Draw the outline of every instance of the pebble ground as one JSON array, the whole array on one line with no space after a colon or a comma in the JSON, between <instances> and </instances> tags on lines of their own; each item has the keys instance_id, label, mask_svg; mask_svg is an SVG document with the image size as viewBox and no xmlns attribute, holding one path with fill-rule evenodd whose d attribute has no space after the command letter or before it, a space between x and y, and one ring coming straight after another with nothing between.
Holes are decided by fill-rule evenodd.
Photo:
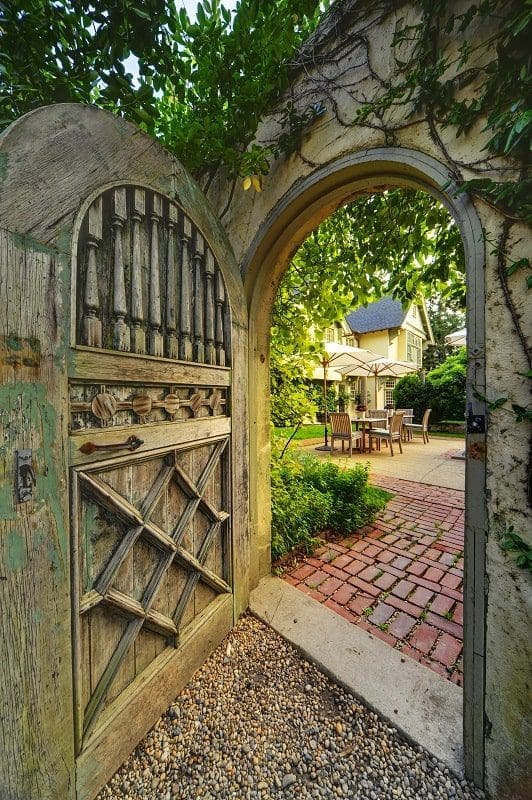
<instances>
[{"instance_id":1,"label":"pebble ground","mask_svg":"<svg viewBox=\"0 0 532 800\"><path fill-rule=\"evenodd\" d=\"M199 671L95 800L249 800L309 798L319 800L396 800L403 797L418 800L479 800L484 794L458 778L425 751L406 742L397 731L301 657L293 647L252 616L245 616Z\"/></svg>"}]
</instances>

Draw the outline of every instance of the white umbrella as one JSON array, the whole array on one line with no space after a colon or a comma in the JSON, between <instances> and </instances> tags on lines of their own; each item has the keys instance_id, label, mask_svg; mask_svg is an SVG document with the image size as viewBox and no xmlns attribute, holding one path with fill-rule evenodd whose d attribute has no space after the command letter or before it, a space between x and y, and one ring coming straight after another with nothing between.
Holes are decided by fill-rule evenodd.
<instances>
[{"instance_id":1,"label":"white umbrella","mask_svg":"<svg viewBox=\"0 0 532 800\"><path fill-rule=\"evenodd\" d=\"M364 369L366 364L373 363L379 358L378 354L372 351L332 342L326 342L321 356L320 365L323 370L324 421L325 427L324 431L325 441L318 449L329 450L327 425L328 421L327 396L328 371L332 370L342 374L357 374L348 372L357 368ZM361 373L366 375L368 371Z\"/></svg>"},{"instance_id":2,"label":"white umbrella","mask_svg":"<svg viewBox=\"0 0 532 800\"><path fill-rule=\"evenodd\" d=\"M373 377L375 378L375 408L377 405L377 379L379 376L396 377L400 377L420 370L420 366L412 362L408 362L390 359L382 357L378 357L372 361L362 364L350 367L341 365L334 368L345 375L351 375Z\"/></svg>"},{"instance_id":3,"label":"white umbrella","mask_svg":"<svg viewBox=\"0 0 532 800\"><path fill-rule=\"evenodd\" d=\"M445 336L445 341L446 345L453 347L459 347L466 346L466 328L464 328L459 330Z\"/></svg>"}]
</instances>

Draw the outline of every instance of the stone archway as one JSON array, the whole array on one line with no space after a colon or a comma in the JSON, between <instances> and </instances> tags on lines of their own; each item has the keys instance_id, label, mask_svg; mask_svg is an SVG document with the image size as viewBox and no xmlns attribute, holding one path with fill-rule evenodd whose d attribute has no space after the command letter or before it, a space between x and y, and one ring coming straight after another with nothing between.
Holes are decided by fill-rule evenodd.
<instances>
[{"instance_id":1,"label":"stone archway","mask_svg":"<svg viewBox=\"0 0 532 800\"><path fill-rule=\"evenodd\" d=\"M254 578L258 579L270 572L269 539L269 518L263 511L270 506L269 481L262 479L268 473L269 413L269 335L270 315L277 288L293 252L315 226L340 205L363 193L394 186L426 190L446 206L459 226L466 255L468 347L468 401L477 414L485 414L484 404L473 395L472 387L484 387L484 248L481 225L474 207L464 194L457 197L447 169L430 156L409 148L373 148L347 156L317 171L293 187L278 201L255 235L242 266L250 313L250 350L254 355L250 367L250 407L252 411L250 445L250 508L258 545ZM484 439L483 435L470 435L466 474L466 546L464 660L464 736L466 772L480 783L483 771L484 749L482 716L472 714L484 701L484 532L486 525L485 508L473 500L485 494L485 462L471 457L472 448Z\"/></svg>"},{"instance_id":2,"label":"stone archway","mask_svg":"<svg viewBox=\"0 0 532 800\"><path fill-rule=\"evenodd\" d=\"M497 246L511 222L490 203L474 198L474 210L464 197L453 197L450 174L460 182L477 177L480 163L483 176L493 180L520 180L517 164L505 158L486 160L484 151L489 137L482 122L458 137L454 126L442 124L410 103L395 102L376 123L359 122L358 112L377 98L383 85L393 88L397 70L394 60L395 32L406 25L414 26L421 20L420 4L410 1L371 3L366 0L339 0L297 57L289 95L283 99L301 116L316 103L324 112L300 132L292 151L273 160L261 193L246 192L220 172L210 185L210 199L220 212L244 277L249 313L251 395L250 399L251 581L269 570L268 511L269 425L268 416L268 328L271 303L284 268L297 246L324 217L358 193L389 185L425 188L445 203L460 224L468 262L469 298L475 300L477 314L469 310L469 376L479 395L527 406L530 398L526 375L530 363L524 349L527 299L522 274L505 275L505 259L499 257ZM469 495L472 484L478 487L469 511L469 526L474 529L474 557L469 553L468 589L471 599L466 622L470 663L466 680L466 742L468 774L497 797L512 796L513 787L527 784L528 761L531 644L529 635L530 582L526 569L518 569L499 544L501 532L513 528L526 538L530 520L526 491L530 448L526 423L516 424L508 412L488 412L486 436L473 443L467 467ZM464 77L462 98L473 99L478 88L470 76L482 74L484 62L478 54L486 52L496 19L489 17L471 33L475 55ZM506 265L527 257L530 229L512 218L512 233L504 237ZM259 125L256 143L269 145L283 130L283 101ZM456 35L442 32L442 46L456 52ZM454 0L449 11L457 16L471 5L461 0ZM473 410L484 414L483 403L470 396ZM402 40L400 59L408 58L409 43Z\"/></svg>"}]
</instances>

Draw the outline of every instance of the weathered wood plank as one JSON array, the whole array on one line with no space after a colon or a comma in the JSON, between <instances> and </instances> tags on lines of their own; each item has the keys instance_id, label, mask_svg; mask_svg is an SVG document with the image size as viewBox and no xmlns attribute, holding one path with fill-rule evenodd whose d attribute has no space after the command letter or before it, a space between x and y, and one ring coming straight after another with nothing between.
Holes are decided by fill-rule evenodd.
<instances>
[{"instance_id":1,"label":"weathered wood plank","mask_svg":"<svg viewBox=\"0 0 532 800\"><path fill-rule=\"evenodd\" d=\"M69 576L70 571L68 494L66 484L67 466L62 442L66 434L61 408L66 399L61 369L62 332L52 308L64 288L53 278L66 267L58 255L45 248L0 229L0 442L0 606L3 612L0 627L1 678L0 683L0 796L14 800L74 800L74 765ZM35 477L34 498L22 504L14 501L14 452L20 449L32 449Z\"/></svg>"},{"instance_id":2,"label":"weathered wood plank","mask_svg":"<svg viewBox=\"0 0 532 800\"><path fill-rule=\"evenodd\" d=\"M134 354L116 353L112 351L100 350L96 352L91 348L77 347L72 353L70 374L73 380L87 380L103 383L126 383L131 380L138 384L151 384L195 386L230 386L231 370L226 367L217 367L213 365L203 366L197 364Z\"/></svg>"},{"instance_id":3,"label":"weathered wood plank","mask_svg":"<svg viewBox=\"0 0 532 800\"><path fill-rule=\"evenodd\" d=\"M190 627L183 637L177 650L168 649L124 691L121 698L103 715L78 760L77 787L79 797L85 800L92 800L96 793L95 787L100 787L115 772L137 743L174 699L208 655L224 638L232 626L232 602L230 596L225 595L219 597ZM116 738L116 730L122 730L122 735Z\"/></svg>"},{"instance_id":4,"label":"weathered wood plank","mask_svg":"<svg viewBox=\"0 0 532 800\"><path fill-rule=\"evenodd\" d=\"M133 426L126 429L122 427L118 428L75 432L70 439L71 463L75 465L95 464L102 461L102 453L84 454L79 449L88 442L111 444L120 444L130 435L135 435L142 439L144 443L137 452L140 456L149 455L154 451L173 446L185 445L191 442L195 445L205 439L223 436L230 433L231 423L230 418L220 416L186 421L182 423L153 423L142 426ZM127 430L126 438L123 430Z\"/></svg>"}]
</instances>

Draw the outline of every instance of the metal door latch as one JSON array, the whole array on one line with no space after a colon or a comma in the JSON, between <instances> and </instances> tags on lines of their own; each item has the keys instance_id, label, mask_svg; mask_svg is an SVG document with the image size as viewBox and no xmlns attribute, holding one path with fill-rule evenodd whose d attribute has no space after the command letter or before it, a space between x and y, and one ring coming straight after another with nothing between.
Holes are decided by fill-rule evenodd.
<instances>
[{"instance_id":1,"label":"metal door latch","mask_svg":"<svg viewBox=\"0 0 532 800\"><path fill-rule=\"evenodd\" d=\"M36 479L32 464L32 450L17 450L15 453L15 489L17 502L21 503L29 501L33 498L34 487L36 486Z\"/></svg>"}]
</instances>

